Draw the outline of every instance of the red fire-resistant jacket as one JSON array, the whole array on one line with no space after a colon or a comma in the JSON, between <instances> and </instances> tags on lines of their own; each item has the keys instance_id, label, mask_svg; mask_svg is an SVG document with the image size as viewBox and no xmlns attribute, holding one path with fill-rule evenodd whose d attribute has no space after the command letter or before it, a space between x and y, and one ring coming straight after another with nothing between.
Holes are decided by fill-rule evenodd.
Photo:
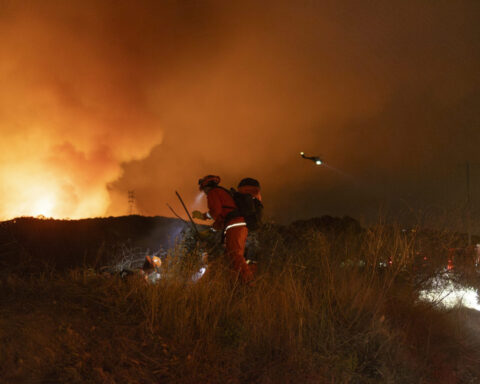
<instances>
[{"instance_id":1,"label":"red fire-resistant jacket","mask_svg":"<svg viewBox=\"0 0 480 384\"><path fill-rule=\"evenodd\" d=\"M244 222L244 217L239 217L231 219L228 223L224 222L228 213L236 209L236 206L234 200L228 192L221 188L213 188L208 192L207 197L207 201L210 215L214 221L213 226L214 230L223 230L226 226L231 224Z\"/></svg>"}]
</instances>

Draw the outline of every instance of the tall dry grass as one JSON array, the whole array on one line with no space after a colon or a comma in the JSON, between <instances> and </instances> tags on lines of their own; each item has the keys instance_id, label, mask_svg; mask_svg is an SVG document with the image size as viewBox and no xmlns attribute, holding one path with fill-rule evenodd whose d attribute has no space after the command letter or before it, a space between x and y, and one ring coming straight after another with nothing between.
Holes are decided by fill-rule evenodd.
<instances>
[{"instance_id":1,"label":"tall dry grass","mask_svg":"<svg viewBox=\"0 0 480 384\"><path fill-rule=\"evenodd\" d=\"M6 342L0 372L5 382L50 378L72 382L266 383L452 383L480 379L478 368L479 345L453 314L418 300L418 292L428 281L427 277L442 272L444 255L429 249L421 236L382 224L362 232L327 234L312 230L286 235L271 228L260 233L259 269L254 285L246 286L233 279L218 260L212 263L205 277L196 284L189 278L198 268L199 260L179 247L164 262L163 278L153 285L135 277L125 281L117 277L107 277L86 269L72 271L67 275L46 274L32 279L2 274L0 289L6 299L0 323L16 335L18 342L11 338ZM50 351L29 366L7 356L28 355L35 347ZM54 322L55 326L44 326L46 335L39 336L38 324L30 316L37 313L39 322ZM447 247L451 239L445 237L443 246L433 241L434 249ZM24 322L21 329L9 323L21 317ZM31 306L28 315L22 311L22 305ZM426 263L422 256L428 253L432 261Z\"/></svg>"}]
</instances>

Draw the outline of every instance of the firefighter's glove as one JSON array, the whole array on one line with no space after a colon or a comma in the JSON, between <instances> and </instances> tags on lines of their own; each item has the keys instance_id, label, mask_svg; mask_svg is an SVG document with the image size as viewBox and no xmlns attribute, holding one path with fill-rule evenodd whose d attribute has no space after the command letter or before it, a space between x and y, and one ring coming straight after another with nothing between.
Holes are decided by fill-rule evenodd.
<instances>
[{"instance_id":1,"label":"firefighter's glove","mask_svg":"<svg viewBox=\"0 0 480 384\"><path fill-rule=\"evenodd\" d=\"M206 240L210 237L211 233L211 231L207 229L208 230L199 231L198 234L198 238L201 240Z\"/></svg>"},{"instance_id":2,"label":"firefighter's glove","mask_svg":"<svg viewBox=\"0 0 480 384\"><path fill-rule=\"evenodd\" d=\"M192 217L197 219L204 220L206 219L206 215L203 213L197 210L196 210L192 212Z\"/></svg>"}]
</instances>

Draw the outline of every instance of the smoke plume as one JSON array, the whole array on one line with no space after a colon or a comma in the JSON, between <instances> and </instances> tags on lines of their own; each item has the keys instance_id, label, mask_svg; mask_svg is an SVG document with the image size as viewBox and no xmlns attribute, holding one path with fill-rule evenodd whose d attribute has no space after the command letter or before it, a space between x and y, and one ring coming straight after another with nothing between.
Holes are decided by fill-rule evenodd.
<instances>
[{"instance_id":1,"label":"smoke plume","mask_svg":"<svg viewBox=\"0 0 480 384\"><path fill-rule=\"evenodd\" d=\"M234 186L244 176L261 180L268 214L281 221L327 213L359 215L372 211L384 200L438 203L463 200L458 187L462 170L457 164L478 160L480 90L479 47L478 42L480 5L476 1L444 2L393 1L384 4L376 2L254 1L93 1L71 2L49 0L40 2L0 2L0 128L2 135L0 159L0 217L42 214L70 218L128 213L127 190L136 190L138 213L171 215L164 203L173 203L178 189L192 207L197 194L196 179L210 173L221 175L226 186ZM322 156L330 167L317 167L298 158L299 151Z\"/></svg>"}]
</instances>

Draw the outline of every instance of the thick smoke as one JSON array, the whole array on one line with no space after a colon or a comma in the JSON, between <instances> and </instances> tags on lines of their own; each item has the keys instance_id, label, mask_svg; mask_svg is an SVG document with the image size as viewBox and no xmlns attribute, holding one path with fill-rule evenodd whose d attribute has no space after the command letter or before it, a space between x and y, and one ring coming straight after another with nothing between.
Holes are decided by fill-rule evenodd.
<instances>
[{"instance_id":1,"label":"thick smoke","mask_svg":"<svg viewBox=\"0 0 480 384\"><path fill-rule=\"evenodd\" d=\"M196 179L208 173L220 174L228 187L247 175L261 180L269 214L280 221L328 213L358 215L373 211L385 200L429 202L461 201L462 164L479 158L474 142L479 142L480 71L479 67L478 20L480 6L476 1L440 2L397 1L388 3L291 1L259 2L186 1L142 2L93 1L81 2L48 1L44 2L9 3L0 14L0 126L3 135L0 174L2 180L0 213L3 217L42 213L31 205L48 206L49 193L53 193L52 215L73 217L128 213L127 190L136 191L138 211L143 214L170 214L164 203L173 203L177 188L192 205L196 195ZM299 158L298 151L322 155L331 167L317 168Z\"/></svg>"}]
</instances>

